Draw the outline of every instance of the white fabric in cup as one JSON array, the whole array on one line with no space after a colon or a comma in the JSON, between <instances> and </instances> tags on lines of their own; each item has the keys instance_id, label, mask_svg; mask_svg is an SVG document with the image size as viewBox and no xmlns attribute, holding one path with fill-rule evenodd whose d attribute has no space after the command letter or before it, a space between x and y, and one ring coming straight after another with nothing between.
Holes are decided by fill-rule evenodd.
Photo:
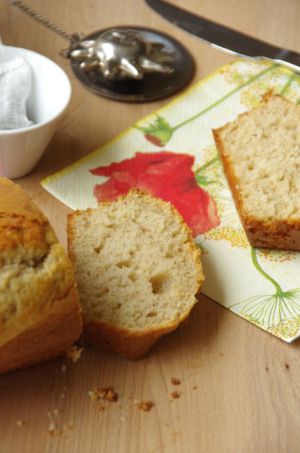
<instances>
[{"instance_id":1,"label":"white fabric in cup","mask_svg":"<svg viewBox=\"0 0 300 453\"><path fill-rule=\"evenodd\" d=\"M8 130L21 128L29 126L34 123L28 119L26 109L26 104L31 88L32 77L31 68L25 59L21 57L18 57L8 62L0 64L0 130Z\"/></svg>"}]
</instances>

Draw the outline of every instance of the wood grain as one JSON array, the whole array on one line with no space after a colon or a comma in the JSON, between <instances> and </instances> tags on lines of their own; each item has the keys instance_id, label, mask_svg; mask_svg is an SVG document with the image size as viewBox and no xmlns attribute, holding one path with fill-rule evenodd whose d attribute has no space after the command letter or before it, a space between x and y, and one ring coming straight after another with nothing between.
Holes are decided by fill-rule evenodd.
<instances>
[{"instance_id":1,"label":"wood grain","mask_svg":"<svg viewBox=\"0 0 300 453\"><path fill-rule=\"evenodd\" d=\"M135 362L125 361L107 353L93 350L85 350L77 363L64 359L0 377L0 453L68 453L72 452L103 453L156 453L283 452L295 453L300 451L300 379L299 342L288 345L235 316L204 296L200 296L199 302L185 326L162 339L146 358ZM43 190L38 183L41 179L77 159L107 141L141 117L169 101L165 100L141 105L122 104L96 97L84 89L74 77L67 61L58 56L58 50L67 45L63 40L11 7L8 0L0 2L0 32L4 43L28 48L42 53L56 61L66 70L72 82L73 92L72 101L68 113L36 169L29 175L19 181L49 217L63 244L66 239L66 216L68 209ZM196 61L195 82L231 58L210 48L193 37L169 24L153 12L141 0L128 0L122 2L99 0L54 0L47 2L27 0L31 6L70 32L77 31L89 32L108 26L120 24L138 24L160 29L174 36L189 48ZM282 46L299 50L298 25L300 21L300 3L296 0L285 2L281 0L229 0L222 2L215 0L186 0L185 7L214 20ZM117 402L94 403L88 396L88 390L111 385L120 396ZM54 420L58 429L73 423L75 427L65 427L62 434L50 436L48 429L50 420ZM134 402L140 400L151 400L155 404L149 412L140 411ZM171 383L172 376L180 379L181 384L175 387ZM177 400L169 396L174 389L181 393Z\"/></svg>"}]
</instances>

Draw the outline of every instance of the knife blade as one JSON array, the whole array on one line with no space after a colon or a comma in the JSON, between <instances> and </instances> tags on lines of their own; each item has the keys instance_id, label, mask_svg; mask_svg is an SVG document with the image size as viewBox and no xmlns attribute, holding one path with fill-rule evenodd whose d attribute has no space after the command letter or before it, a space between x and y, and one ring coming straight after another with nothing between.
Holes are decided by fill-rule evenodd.
<instances>
[{"instance_id":1,"label":"knife blade","mask_svg":"<svg viewBox=\"0 0 300 453\"><path fill-rule=\"evenodd\" d=\"M298 71L300 70L300 54L294 51L278 47L243 33L222 25L190 12L182 8L162 0L145 0L150 7L167 20L180 28L196 36L208 44L212 47L230 54L234 55L259 59L271 59L292 69Z\"/></svg>"}]
</instances>

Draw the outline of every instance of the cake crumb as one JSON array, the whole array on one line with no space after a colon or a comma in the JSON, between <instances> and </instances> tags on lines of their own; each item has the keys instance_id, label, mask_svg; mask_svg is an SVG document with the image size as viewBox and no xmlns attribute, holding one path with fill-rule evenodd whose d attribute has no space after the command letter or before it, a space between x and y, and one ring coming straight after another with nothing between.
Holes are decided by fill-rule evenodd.
<instances>
[{"instance_id":1,"label":"cake crumb","mask_svg":"<svg viewBox=\"0 0 300 453\"><path fill-rule=\"evenodd\" d=\"M69 350L67 353L67 357L71 359L74 363L78 361L80 358L83 351L83 348L78 347L77 345L73 345Z\"/></svg>"},{"instance_id":2,"label":"cake crumb","mask_svg":"<svg viewBox=\"0 0 300 453\"><path fill-rule=\"evenodd\" d=\"M49 419L48 432L49 435L53 436L57 436L66 434L72 430L74 426L74 422L72 420L62 425L62 421L58 421L61 419L60 415L61 413L59 409L56 408L48 412L47 415Z\"/></svg>"},{"instance_id":3,"label":"cake crumb","mask_svg":"<svg viewBox=\"0 0 300 453\"><path fill-rule=\"evenodd\" d=\"M52 421L51 421L48 426L48 432L54 432L56 428L56 424Z\"/></svg>"},{"instance_id":4,"label":"cake crumb","mask_svg":"<svg viewBox=\"0 0 300 453\"><path fill-rule=\"evenodd\" d=\"M53 409L53 410L48 412L47 415L49 418L53 418L53 417L58 415L59 413L59 409Z\"/></svg>"},{"instance_id":5,"label":"cake crumb","mask_svg":"<svg viewBox=\"0 0 300 453\"><path fill-rule=\"evenodd\" d=\"M171 396L173 399L177 399L180 398L181 393L177 391L173 391L171 394Z\"/></svg>"},{"instance_id":6,"label":"cake crumb","mask_svg":"<svg viewBox=\"0 0 300 453\"><path fill-rule=\"evenodd\" d=\"M176 386L181 384L181 381L177 378L173 377L171 380L172 385Z\"/></svg>"},{"instance_id":7,"label":"cake crumb","mask_svg":"<svg viewBox=\"0 0 300 453\"><path fill-rule=\"evenodd\" d=\"M106 388L100 388L88 391L88 394L91 400L95 401L101 399L111 402L115 402L118 401L118 394L110 387Z\"/></svg>"},{"instance_id":8,"label":"cake crumb","mask_svg":"<svg viewBox=\"0 0 300 453\"><path fill-rule=\"evenodd\" d=\"M62 428L58 426L58 424L52 420L51 420L48 426L48 434L52 436L59 436L67 433L73 430L74 426L74 422L73 421L67 422L69 423L64 424Z\"/></svg>"},{"instance_id":9,"label":"cake crumb","mask_svg":"<svg viewBox=\"0 0 300 453\"><path fill-rule=\"evenodd\" d=\"M16 425L19 427L21 427L25 425L25 422L22 420L17 420Z\"/></svg>"},{"instance_id":10,"label":"cake crumb","mask_svg":"<svg viewBox=\"0 0 300 453\"><path fill-rule=\"evenodd\" d=\"M138 408L142 411L149 412L154 405L155 404L151 401L141 401L137 402L137 404Z\"/></svg>"},{"instance_id":11,"label":"cake crumb","mask_svg":"<svg viewBox=\"0 0 300 453\"><path fill-rule=\"evenodd\" d=\"M98 395L96 391L97 390L90 390L89 392L88 390L88 395L92 401L94 401L98 399Z\"/></svg>"},{"instance_id":12,"label":"cake crumb","mask_svg":"<svg viewBox=\"0 0 300 453\"><path fill-rule=\"evenodd\" d=\"M69 388L66 384L63 389L63 391L60 396L62 398L66 398L66 393L69 389Z\"/></svg>"},{"instance_id":13,"label":"cake crumb","mask_svg":"<svg viewBox=\"0 0 300 453\"><path fill-rule=\"evenodd\" d=\"M116 392L115 393L112 389L108 389L108 390L104 398L106 400L112 402L116 402L118 400L118 396Z\"/></svg>"},{"instance_id":14,"label":"cake crumb","mask_svg":"<svg viewBox=\"0 0 300 453\"><path fill-rule=\"evenodd\" d=\"M52 436L59 435L60 435L64 432L60 429L59 429L54 421L51 421L48 426L48 434Z\"/></svg>"},{"instance_id":15,"label":"cake crumb","mask_svg":"<svg viewBox=\"0 0 300 453\"><path fill-rule=\"evenodd\" d=\"M74 423L75 422L71 421L67 423L63 426L63 430L64 432L67 431L72 431L74 427Z\"/></svg>"}]
</instances>

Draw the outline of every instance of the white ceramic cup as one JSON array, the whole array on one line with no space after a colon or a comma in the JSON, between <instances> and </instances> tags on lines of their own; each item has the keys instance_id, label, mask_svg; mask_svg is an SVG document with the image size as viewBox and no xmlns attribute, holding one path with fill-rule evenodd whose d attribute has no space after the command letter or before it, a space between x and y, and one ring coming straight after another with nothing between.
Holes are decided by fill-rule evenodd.
<instances>
[{"instance_id":1,"label":"white ceramic cup","mask_svg":"<svg viewBox=\"0 0 300 453\"><path fill-rule=\"evenodd\" d=\"M55 63L49 59L35 52L26 49L7 46L0 44L0 64L21 56L25 58L32 68L32 83L31 92L27 102L27 108L28 116L35 124L24 128L8 130L0 130L0 176L5 176L12 179L23 176L30 172L35 166L46 148L53 135L62 116L69 103L71 95L71 84L65 72Z\"/></svg>"}]
</instances>

